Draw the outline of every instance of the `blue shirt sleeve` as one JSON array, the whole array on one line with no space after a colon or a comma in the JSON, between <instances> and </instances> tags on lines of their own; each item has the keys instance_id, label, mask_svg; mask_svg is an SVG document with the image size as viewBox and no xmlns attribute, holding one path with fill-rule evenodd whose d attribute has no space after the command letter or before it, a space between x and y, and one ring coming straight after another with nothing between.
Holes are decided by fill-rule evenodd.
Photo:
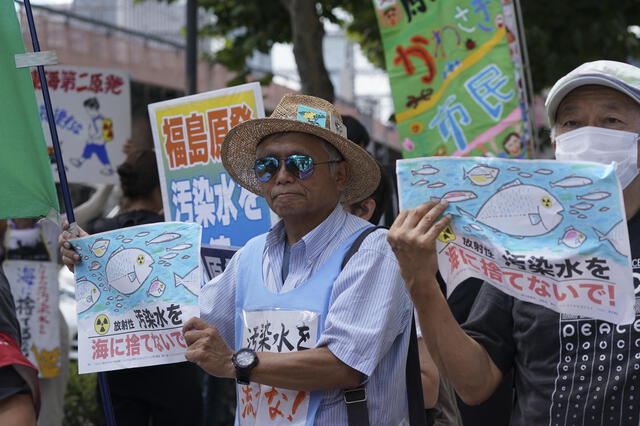
<instances>
[{"instance_id":1,"label":"blue shirt sleeve","mask_svg":"<svg viewBox=\"0 0 640 426\"><path fill-rule=\"evenodd\" d=\"M376 231L365 239L362 245L349 261L335 282L331 297L331 302L325 325L325 329L317 345L319 347L325 346L344 363L369 377L387 353L398 336L409 329L412 305L399 271L399 265L386 240L386 231Z\"/></svg>"}]
</instances>

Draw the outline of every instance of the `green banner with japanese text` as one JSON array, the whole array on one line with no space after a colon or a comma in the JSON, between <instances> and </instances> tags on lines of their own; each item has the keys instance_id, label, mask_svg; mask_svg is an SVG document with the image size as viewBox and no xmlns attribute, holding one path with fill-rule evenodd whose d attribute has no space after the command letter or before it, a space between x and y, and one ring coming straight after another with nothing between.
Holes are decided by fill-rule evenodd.
<instances>
[{"instance_id":1,"label":"green banner with japanese text","mask_svg":"<svg viewBox=\"0 0 640 426\"><path fill-rule=\"evenodd\" d=\"M493 156L509 158L525 158L530 137L524 93L524 83L513 0L373 0L383 41L387 71L390 79L398 129L402 141L404 157L447 156Z\"/></svg>"},{"instance_id":2,"label":"green banner with japanese text","mask_svg":"<svg viewBox=\"0 0 640 426\"><path fill-rule=\"evenodd\" d=\"M13 1L1 1L0 6L0 168L2 179L0 186L0 219L46 216L51 210L58 210L58 203L45 141L39 116L30 72L28 68L16 69L15 55L25 53L24 45Z\"/></svg>"}]
</instances>

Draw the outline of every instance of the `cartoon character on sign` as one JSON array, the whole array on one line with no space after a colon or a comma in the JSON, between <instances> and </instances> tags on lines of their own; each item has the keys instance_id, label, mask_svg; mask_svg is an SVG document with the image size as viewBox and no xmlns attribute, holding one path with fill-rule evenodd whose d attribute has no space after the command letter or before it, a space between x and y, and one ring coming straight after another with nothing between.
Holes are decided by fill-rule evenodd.
<instances>
[{"instance_id":1,"label":"cartoon character on sign","mask_svg":"<svg viewBox=\"0 0 640 426\"><path fill-rule=\"evenodd\" d=\"M35 345L31 345L31 350L35 357L42 377L45 378L51 378L58 377L60 373L60 348L56 348L51 351L43 349L39 350Z\"/></svg>"},{"instance_id":2,"label":"cartoon character on sign","mask_svg":"<svg viewBox=\"0 0 640 426\"><path fill-rule=\"evenodd\" d=\"M560 213L564 211L562 204L550 193L545 189L536 185L523 184L518 179L502 186L498 191L488 198L475 216L457 206L458 212L462 215L487 226L495 230L514 237L529 237L547 234L557 227L562 221L563 217Z\"/></svg>"},{"instance_id":3,"label":"cartoon character on sign","mask_svg":"<svg viewBox=\"0 0 640 426\"><path fill-rule=\"evenodd\" d=\"M402 19L402 11L399 4L393 4L384 10L378 9L378 13L380 25L384 28L389 27L395 27L400 19ZM386 3L392 3L391 1Z\"/></svg>"},{"instance_id":4,"label":"cartoon character on sign","mask_svg":"<svg viewBox=\"0 0 640 426\"><path fill-rule=\"evenodd\" d=\"M79 168L94 155L98 158L103 167L100 171L101 174L108 176L114 173L109 160L105 143L113 140L113 121L103 116L100 111L100 104L96 97L85 99L83 105L91 121L87 125L88 130L87 141L81 158L72 158L71 162L75 167Z\"/></svg>"},{"instance_id":5,"label":"cartoon character on sign","mask_svg":"<svg viewBox=\"0 0 640 426\"><path fill-rule=\"evenodd\" d=\"M134 293L145 281L152 271L153 259L148 253L140 249L136 248L125 249L121 247L113 252L110 256L105 267L107 280L108 284L123 294L128 295Z\"/></svg>"},{"instance_id":6,"label":"cartoon character on sign","mask_svg":"<svg viewBox=\"0 0 640 426\"><path fill-rule=\"evenodd\" d=\"M521 156L523 147L522 140L521 136L516 132L512 132L507 135L503 141L503 149L507 156L513 158Z\"/></svg>"}]
</instances>

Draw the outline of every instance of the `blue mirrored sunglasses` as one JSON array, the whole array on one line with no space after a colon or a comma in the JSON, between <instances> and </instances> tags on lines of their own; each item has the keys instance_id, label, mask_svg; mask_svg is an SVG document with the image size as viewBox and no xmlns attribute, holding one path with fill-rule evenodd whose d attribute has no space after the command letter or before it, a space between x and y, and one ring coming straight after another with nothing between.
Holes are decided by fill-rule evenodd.
<instances>
[{"instance_id":1,"label":"blue mirrored sunglasses","mask_svg":"<svg viewBox=\"0 0 640 426\"><path fill-rule=\"evenodd\" d=\"M303 179L309 178L313 174L315 165L334 163L340 162L340 160L332 160L321 162L314 162L313 158L307 155L299 154L293 154L283 158L279 158L270 156L261 158L256 160L254 165L254 169L256 176L260 181L265 182L269 181L278 171L280 167L280 161L284 160L285 169L298 178Z\"/></svg>"}]
</instances>

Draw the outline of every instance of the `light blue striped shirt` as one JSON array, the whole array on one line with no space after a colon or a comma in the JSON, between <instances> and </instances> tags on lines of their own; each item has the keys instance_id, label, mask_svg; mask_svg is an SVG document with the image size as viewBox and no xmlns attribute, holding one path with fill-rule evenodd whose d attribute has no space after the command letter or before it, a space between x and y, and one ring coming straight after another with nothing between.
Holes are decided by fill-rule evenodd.
<instances>
[{"instance_id":1,"label":"light blue striped shirt","mask_svg":"<svg viewBox=\"0 0 640 426\"><path fill-rule=\"evenodd\" d=\"M377 230L368 236L337 278L333 286L325 328L317 343L318 347L326 346L337 358L366 376L367 401L371 425L398 425L408 421L408 414L405 378L406 357L410 334L412 306L400 274L398 263L386 239L387 230ZM281 220L268 232L263 259L264 284L273 292L286 292L305 282L349 236L368 223L346 212L339 205L324 221L291 247L289 271L286 281L282 284L282 266L285 238L284 226ZM235 288L239 256L235 255L230 261L225 271L204 286L200 298L201 317L219 330L226 342L233 347L234 338ZM325 391L316 418L315 425L347 425L347 415L341 389Z\"/></svg>"}]
</instances>

